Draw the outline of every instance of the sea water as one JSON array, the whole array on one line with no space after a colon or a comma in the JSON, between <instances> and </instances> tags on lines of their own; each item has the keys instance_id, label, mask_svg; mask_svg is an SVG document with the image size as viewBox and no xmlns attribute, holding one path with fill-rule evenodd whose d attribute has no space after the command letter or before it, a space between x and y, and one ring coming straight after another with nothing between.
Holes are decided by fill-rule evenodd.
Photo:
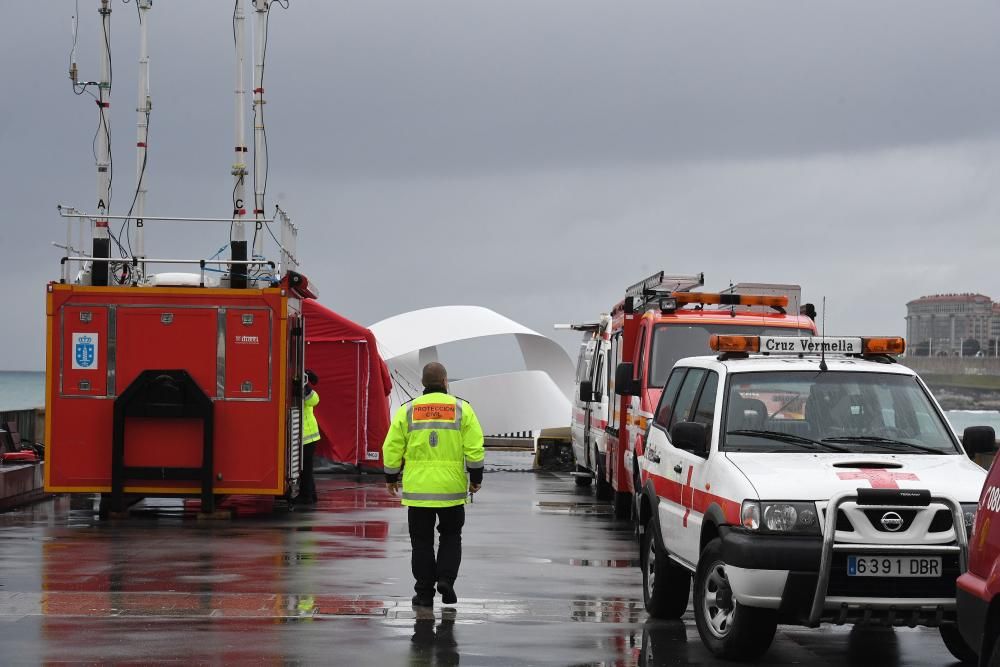
<instances>
[{"instance_id":1,"label":"sea water","mask_svg":"<svg viewBox=\"0 0 1000 667\"><path fill-rule=\"evenodd\" d=\"M45 376L44 372L28 371L0 371L0 412L30 409L44 406L45 400L44 396Z\"/></svg>"}]
</instances>

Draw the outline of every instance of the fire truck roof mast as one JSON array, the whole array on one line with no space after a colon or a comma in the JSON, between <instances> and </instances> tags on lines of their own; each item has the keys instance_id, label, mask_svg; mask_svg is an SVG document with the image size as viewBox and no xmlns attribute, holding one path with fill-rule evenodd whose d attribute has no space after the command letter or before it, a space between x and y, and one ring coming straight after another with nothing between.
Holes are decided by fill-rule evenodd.
<instances>
[{"instance_id":1,"label":"fire truck roof mast","mask_svg":"<svg viewBox=\"0 0 1000 667\"><path fill-rule=\"evenodd\" d=\"M99 121L98 142L96 159L97 177L97 210L98 216L94 221L94 230L92 244L92 256L96 259L110 257L110 237L108 228L111 200L111 157L110 104L111 100L110 31L111 8L108 0L100 0L99 13L101 17L101 73L97 88L97 105L99 109ZM92 285L108 285L109 263L97 261L92 263Z\"/></svg>"},{"instance_id":2,"label":"fire truck roof mast","mask_svg":"<svg viewBox=\"0 0 1000 667\"><path fill-rule=\"evenodd\" d=\"M145 176L148 157L148 123L152 107L149 74L148 35L148 22L153 0L136 0L139 19L139 49L137 117L136 191L134 203L134 212L136 228L136 244L135 255L139 261L136 267L141 267L132 278L133 285L141 281L144 276L145 245L144 240L144 217L147 191L145 181Z\"/></svg>"},{"instance_id":3,"label":"fire truck roof mast","mask_svg":"<svg viewBox=\"0 0 1000 667\"><path fill-rule=\"evenodd\" d=\"M236 56L235 121L235 158L231 172L234 178L234 185L232 198L233 216L233 233L230 240L231 250L231 259L238 263L230 264L231 287L244 289L247 285L247 245L244 218L246 213L245 202L245 178L248 172L246 161L247 157L247 150L245 134L245 109L246 97L244 72L245 68L244 60L246 23L244 9L244 0L236 0L234 8L233 21Z\"/></svg>"},{"instance_id":4,"label":"fire truck roof mast","mask_svg":"<svg viewBox=\"0 0 1000 667\"><path fill-rule=\"evenodd\" d=\"M266 51L266 40L271 0L253 0L256 17L256 24L254 34L254 92L253 109L254 131L253 157L254 163L254 210L255 224L253 254L256 259L261 256L263 244L263 219L265 212L265 197L268 171L267 164L268 160L266 134L264 123L264 96L263 81Z\"/></svg>"}]
</instances>

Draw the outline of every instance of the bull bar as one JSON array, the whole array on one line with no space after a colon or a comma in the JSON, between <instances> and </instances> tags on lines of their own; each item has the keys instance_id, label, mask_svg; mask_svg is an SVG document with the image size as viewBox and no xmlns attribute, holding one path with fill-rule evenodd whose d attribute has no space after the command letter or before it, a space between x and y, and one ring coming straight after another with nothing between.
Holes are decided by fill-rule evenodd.
<instances>
[{"instance_id":1,"label":"bull bar","mask_svg":"<svg viewBox=\"0 0 1000 667\"><path fill-rule=\"evenodd\" d=\"M960 573L968 569L968 542L962 508L958 502L946 496L932 496L929 491L917 491L905 490L907 497L901 492L876 489L858 489L854 491L844 491L834 496L828 501L824 521L820 567L808 625L816 625L821 622L826 603L834 552L841 551L916 554L958 554ZM957 544L939 545L898 545L836 543L836 528L839 511L842 505L852 501L867 508L893 510L910 507L928 506L932 503L941 503L951 510ZM871 599L859 598L857 606L867 609L886 609L892 613L897 607L904 606L908 608L919 606L929 609L936 608L936 620L940 623L942 612L939 599L909 599L901 600L893 598ZM852 598L838 597L828 598L841 604L840 618L846 617Z\"/></svg>"}]
</instances>

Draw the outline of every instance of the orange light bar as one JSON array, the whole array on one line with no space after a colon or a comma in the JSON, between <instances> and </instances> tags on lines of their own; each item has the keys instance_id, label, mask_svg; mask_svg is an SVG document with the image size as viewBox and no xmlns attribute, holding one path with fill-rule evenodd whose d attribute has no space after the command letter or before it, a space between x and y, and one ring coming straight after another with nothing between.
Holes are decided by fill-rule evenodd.
<instances>
[{"instance_id":1,"label":"orange light bar","mask_svg":"<svg viewBox=\"0 0 1000 667\"><path fill-rule=\"evenodd\" d=\"M722 352L759 352L760 348L760 336L724 335L715 334L710 336L709 346L713 351Z\"/></svg>"},{"instance_id":2,"label":"orange light bar","mask_svg":"<svg viewBox=\"0 0 1000 667\"><path fill-rule=\"evenodd\" d=\"M862 346L863 354L884 354L897 355L902 354L905 350L905 340L901 337L873 337L869 338L862 338Z\"/></svg>"},{"instance_id":3,"label":"orange light bar","mask_svg":"<svg viewBox=\"0 0 1000 667\"><path fill-rule=\"evenodd\" d=\"M785 308L788 304L788 296L774 296L727 294L696 292L680 292L670 295L677 300L678 305L692 304L721 305L766 306L770 307Z\"/></svg>"}]
</instances>

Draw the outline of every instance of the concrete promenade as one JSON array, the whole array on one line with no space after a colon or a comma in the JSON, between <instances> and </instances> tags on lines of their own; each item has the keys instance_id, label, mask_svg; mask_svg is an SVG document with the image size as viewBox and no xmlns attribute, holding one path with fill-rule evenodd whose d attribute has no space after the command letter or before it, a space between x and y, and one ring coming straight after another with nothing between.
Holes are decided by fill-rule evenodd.
<instances>
[{"instance_id":1,"label":"concrete promenade","mask_svg":"<svg viewBox=\"0 0 1000 667\"><path fill-rule=\"evenodd\" d=\"M375 480L321 479L321 502L316 511L270 513L265 506L247 502L242 517L226 522L198 522L176 502L154 502L128 520L99 521L92 499L59 497L0 515L0 662L4 664L107 663L413 665L715 665L701 643L689 613L681 622L651 622L643 611L640 573L630 524L614 521L609 509L564 473L489 472L477 501L468 507L457 605L419 613L410 606L411 587L406 514ZM762 665L943 665L952 663L935 630L860 631L827 627L817 630L783 627ZM520 454L496 452L493 469L517 470Z\"/></svg>"}]
</instances>

